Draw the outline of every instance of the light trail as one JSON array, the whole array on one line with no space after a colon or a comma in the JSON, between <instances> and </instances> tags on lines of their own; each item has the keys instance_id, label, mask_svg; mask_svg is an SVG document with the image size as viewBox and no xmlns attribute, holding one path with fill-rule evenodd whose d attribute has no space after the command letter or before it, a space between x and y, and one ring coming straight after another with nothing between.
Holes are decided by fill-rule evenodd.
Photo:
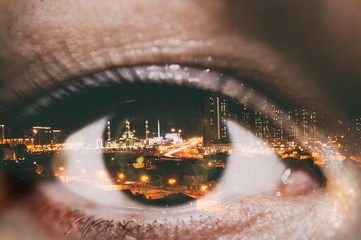
<instances>
[{"instance_id":1,"label":"light trail","mask_svg":"<svg viewBox=\"0 0 361 240\"><path fill-rule=\"evenodd\" d=\"M189 148L198 144L202 139L200 138L194 138L196 139L191 139L189 140L191 143L187 145L183 146L179 148L177 148L165 154L164 155L164 156L169 157L175 157L172 155L183 150Z\"/></svg>"}]
</instances>

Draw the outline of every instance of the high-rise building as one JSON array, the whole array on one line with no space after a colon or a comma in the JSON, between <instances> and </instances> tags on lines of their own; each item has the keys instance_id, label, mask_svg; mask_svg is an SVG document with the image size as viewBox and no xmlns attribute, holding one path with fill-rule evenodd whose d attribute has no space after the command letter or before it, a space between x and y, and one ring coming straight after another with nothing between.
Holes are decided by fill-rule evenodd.
<instances>
[{"instance_id":1,"label":"high-rise building","mask_svg":"<svg viewBox=\"0 0 361 240\"><path fill-rule=\"evenodd\" d=\"M0 125L0 144L4 144L5 142L5 125L1 124Z\"/></svg>"},{"instance_id":2,"label":"high-rise building","mask_svg":"<svg viewBox=\"0 0 361 240\"><path fill-rule=\"evenodd\" d=\"M285 127L284 110L280 108L279 107L278 109L276 105L272 105L272 121L271 125L270 130L272 134L272 142L275 144L283 144L285 141Z\"/></svg>"},{"instance_id":3,"label":"high-rise building","mask_svg":"<svg viewBox=\"0 0 361 240\"><path fill-rule=\"evenodd\" d=\"M319 123L319 116L315 111L311 111L309 115L309 138L309 142L314 142L318 140L317 138L317 134Z\"/></svg>"},{"instance_id":4,"label":"high-rise building","mask_svg":"<svg viewBox=\"0 0 361 240\"><path fill-rule=\"evenodd\" d=\"M205 110L204 138L204 144L208 146L209 144L226 142L230 141L230 137L228 131L227 132L226 120L232 117L233 114L230 111L230 101L228 98L216 95L217 94L212 94L211 96L207 96L204 98Z\"/></svg>"},{"instance_id":5,"label":"high-rise building","mask_svg":"<svg viewBox=\"0 0 361 240\"><path fill-rule=\"evenodd\" d=\"M254 116L254 112L249 109L247 105L242 105L244 106L238 106L240 107L240 111L237 114L242 127L248 130L249 130L253 129L254 125L254 120L253 122Z\"/></svg>"},{"instance_id":6,"label":"high-rise building","mask_svg":"<svg viewBox=\"0 0 361 240\"><path fill-rule=\"evenodd\" d=\"M65 139L65 133L61 130L52 130L52 143L55 144L59 144L64 143Z\"/></svg>"},{"instance_id":7,"label":"high-rise building","mask_svg":"<svg viewBox=\"0 0 361 240\"><path fill-rule=\"evenodd\" d=\"M26 130L24 131L25 137L26 138L33 138L34 140L34 145L48 145L52 143L52 134L51 127L47 127L35 126L36 127L32 127L32 129Z\"/></svg>"},{"instance_id":8,"label":"high-rise building","mask_svg":"<svg viewBox=\"0 0 361 240\"><path fill-rule=\"evenodd\" d=\"M321 123L321 114L318 112L305 109L294 109L287 112L289 116L287 120L289 125L288 128L288 141L294 141L299 143L303 142L307 142L311 143L317 141L317 133L319 126Z\"/></svg>"},{"instance_id":9,"label":"high-rise building","mask_svg":"<svg viewBox=\"0 0 361 240\"><path fill-rule=\"evenodd\" d=\"M149 144L149 134L150 132L148 128L148 120L146 120L145 123L145 136L146 134L145 142L145 146L148 146Z\"/></svg>"},{"instance_id":10,"label":"high-rise building","mask_svg":"<svg viewBox=\"0 0 361 240\"><path fill-rule=\"evenodd\" d=\"M287 119L286 121L288 125L288 131L286 135L286 140L289 142L293 141L298 142L299 140L300 135L299 120L299 111L296 109L292 109L294 110L289 110L288 113Z\"/></svg>"},{"instance_id":11,"label":"high-rise building","mask_svg":"<svg viewBox=\"0 0 361 240\"><path fill-rule=\"evenodd\" d=\"M266 142L271 142L271 141L270 120L268 115L263 112L255 112L254 124L255 128L255 135L260 138Z\"/></svg>"},{"instance_id":12,"label":"high-rise building","mask_svg":"<svg viewBox=\"0 0 361 240\"><path fill-rule=\"evenodd\" d=\"M361 133L361 117L357 117L356 119L355 117L355 128L357 132Z\"/></svg>"}]
</instances>

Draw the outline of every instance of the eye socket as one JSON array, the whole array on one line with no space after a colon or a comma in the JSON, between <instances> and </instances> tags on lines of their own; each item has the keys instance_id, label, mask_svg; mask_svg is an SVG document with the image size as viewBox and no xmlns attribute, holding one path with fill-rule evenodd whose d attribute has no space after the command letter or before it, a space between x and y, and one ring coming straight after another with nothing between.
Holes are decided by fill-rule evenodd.
<instances>
[{"instance_id":1,"label":"eye socket","mask_svg":"<svg viewBox=\"0 0 361 240\"><path fill-rule=\"evenodd\" d=\"M233 191L232 197L253 192L264 192L277 195L300 194L301 192L290 190L291 177L288 178L287 187L283 186L277 187L281 181L281 177L288 174L283 172L292 164L285 161L286 167L282 164L279 157L264 141L270 140L268 135L262 137L261 133L279 132L279 129L270 129L262 132L257 128L263 112L254 112L249 108L255 100L251 98L252 94L247 93L247 103L242 104L233 98L219 94L176 86L158 85L146 83L140 87L139 82L135 88L123 89L124 94L121 99L111 104L116 111L112 113L111 118L103 118L96 128L85 134L93 135L89 140L89 148L105 148L103 155L97 153L97 160L92 156L98 162L104 159L105 167L101 164L93 164L90 170L85 167L79 168L81 160L89 158L81 155L71 156L76 163L77 173L79 178L85 175L90 176L91 171L100 178L107 178L104 183L94 185L108 185L107 189L118 189L133 200L150 205L163 206L179 205L209 194L211 189L217 189L216 193L228 191ZM182 129L182 136L195 137L204 137L203 141L187 142L187 137L183 145L167 143L174 146L159 146L168 144L158 139L157 126L158 119L163 123L171 134L173 129ZM183 155L168 155L178 148L190 145L196 142L194 150L202 159L190 156L186 165ZM318 181L324 181L318 178L309 178L314 181L302 182L302 186L297 185L300 181L294 181L291 189L299 187L304 189L303 193L307 193L321 185ZM277 128L277 124L272 122L270 116L264 115L261 124L266 128L272 127ZM146 121L153 124L153 129L148 134L155 135L155 139L144 136L146 131ZM189 135L192 121L197 125L196 133ZM163 77L173 78L178 75L163 73ZM197 174L184 173L190 169L203 174ZM229 95L232 89L223 86L223 90ZM69 179L68 173L63 173L63 180ZM251 140L251 145L238 136ZM246 145L251 151L247 153L243 152ZM79 192L79 186L74 186L73 190ZM109 139L108 128L113 129ZM135 127L135 132L131 131L130 124ZM173 141L175 136L179 141L180 135L174 134ZM198 83L200 79L193 79L192 82ZM104 196L101 200L96 197L100 202L104 204ZM208 79L206 70L203 77ZM178 154L188 154L178 150ZM305 171L306 176L313 171ZM224 181L227 185L219 187ZM122 202L127 201L121 195ZM239 148L243 151L233 151ZM179 159L164 159L174 157ZM228 163L230 158L234 163ZM120 200L119 196L112 198ZM109 119L112 123L107 125ZM186 177L190 179L187 184ZM111 203L117 202L110 199ZM154 78L154 68L152 72ZM140 71L140 75L145 73Z\"/></svg>"},{"instance_id":2,"label":"eye socket","mask_svg":"<svg viewBox=\"0 0 361 240\"><path fill-rule=\"evenodd\" d=\"M271 117L266 114L264 101L255 91L251 90L234 78L208 70L199 70L192 69L186 74L181 72L187 72L190 68L156 66L156 67L116 70L122 80L119 80L113 70L91 79L80 80L76 83L77 87L71 87L75 92L73 97L65 95L58 99L57 108L48 101L41 101L36 109L47 108L43 116L59 117L59 122L71 127L67 129L70 135L65 142L54 154L52 168L64 186L74 194L68 194L81 200L88 200L100 206L108 205L113 209L129 216L153 218L152 213L162 212L162 217L170 218L183 211L192 214L199 211L215 211L225 204L229 206L242 207L244 195L261 193L284 197L310 193L321 184L317 181L311 181L311 187L297 180L294 185L283 185L282 178L290 167L283 164L281 158L272 149L272 145L267 143L267 135L260 135L269 132L258 129L263 123L274 127L278 124L271 124ZM209 170L218 167L221 171L215 174L217 183L208 186L209 181L205 181L205 186L199 185L192 194L198 200L182 199L183 195L157 204L149 203L149 198L138 201L133 193L127 195L120 192L125 185L122 178L125 182L129 175L117 166L112 170L101 147L107 140L107 122L111 120L111 130L119 127L120 133L112 136L121 137L125 129L119 124L127 119L136 129L135 120L139 120L143 128L147 119L149 125L160 119L163 127L165 121L157 115L152 121L149 114L138 115L143 109L128 107L124 107L145 102L135 101L141 96L148 102L153 96L161 96L160 100L169 103L168 107L177 105L173 99L178 97L189 104L186 108L194 109L197 104L201 105L194 114L206 119L205 97L218 97L232 102L240 113L226 118L223 125L231 137L231 155L214 154L210 157L217 166L208 166L209 158L205 167ZM139 190L147 191L158 190L163 191L152 175L145 178L141 173L137 180L140 184ZM164 181L170 193L177 191L183 187L182 179L171 176ZM185 121L187 127L181 127L185 140L190 121ZM255 119L256 113L261 121L257 120L258 124L248 124L251 119ZM306 191L288 191L306 185ZM134 112L132 118L130 109L138 109L138 113ZM210 153L211 149L200 149L205 153ZM241 143L236 138L241 136L245 137ZM250 161L256 154L259 161ZM222 109L221 104L215 104L216 108ZM117 112L123 113L117 119ZM153 112L157 107L149 107ZM204 136L202 126L200 136ZM79 208L83 207L84 203L79 203ZM222 163L217 160L224 160L224 169ZM196 95L199 101L193 100ZM43 103L48 103L48 105L39 106ZM159 208L166 205L170 208ZM137 134L143 130L135 130ZM243 152L246 148L250 152Z\"/></svg>"}]
</instances>

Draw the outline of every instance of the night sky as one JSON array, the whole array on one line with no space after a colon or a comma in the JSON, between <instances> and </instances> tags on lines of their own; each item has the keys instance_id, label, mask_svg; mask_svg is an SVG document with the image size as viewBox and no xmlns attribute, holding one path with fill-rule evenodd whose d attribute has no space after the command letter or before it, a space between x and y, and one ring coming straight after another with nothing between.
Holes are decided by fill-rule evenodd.
<instances>
[{"instance_id":1,"label":"night sky","mask_svg":"<svg viewBox=\"0 0 361 240\"><path fill-rule=\"evenodd\" d=\"M161 131L161 135L171 131L172 127L177 131L181 128L183 137L202 136L203 132L202 120L204 116L204 97L207 93L199 91L193 91L189 89L174 89L176 88L165 91L161 94L157 92L149 93L121 103L111 120L112 137L121 135L125 130L125 122L127 119L130 123L131 130L135 130L135 136L141 138L145 138L145 120L148 120L148 124L150 133L157 133L157 121L160 120ZM150 137L157 136L151 134L148 136Z\"/></svg>"},{"instance_id":2,"label":"night sky","mask_svg":"<svg viewBox=\"0 0 361 240\"><path fill-rule=\"evenodd\" d=\"M125 131L125 121L129 120L131 124L131 130L136 130L135 136L141 138L145 138L145 120L149 121L149 131L153 132L157 132L157 120L161 120L161 134L170 132L171 128L182 129L182 137L203 136L202 119L204 115L204 96L208 95L211 93L192 88L173 86L166 84L155 84L132 83L115 87L113 86L90 89L74 96L70 96L61 101L56 102L44 109L40 109L35 112L33 116L30 116L20 122L14 123L11 121L5 124L11 127L13 137L22 137L22 129L28 129L34 126L49 126L55 129L62 129L69 135L102 117L109 116L111 120L112 136L114 137L116 132L121 133Z\"/></svg>"}]
</instances>

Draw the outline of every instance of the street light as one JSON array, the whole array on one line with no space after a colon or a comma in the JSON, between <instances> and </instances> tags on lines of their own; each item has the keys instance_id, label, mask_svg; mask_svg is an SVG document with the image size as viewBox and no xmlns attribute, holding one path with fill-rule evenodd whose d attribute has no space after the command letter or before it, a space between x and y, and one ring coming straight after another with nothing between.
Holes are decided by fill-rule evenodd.
<instances>
[{"instance_id":1,"label":"street light","mask_svg":"<svg viewBox=\"0 0 361 240\"><path fill-rule=\"evenodd\" d=\"M176 179L172 178L171 177L168 181L168 182L170 186L174 186L176 182Z\"/></svg>"},{"instance_id":2,"label":"street light","mask_svg":"<svg viewBox=\"0 0 361 240\"><path fill-rule=\"evenodd\" d=\"M120 173L119 172L118 177L121 182L121 190L123 190L123 181L125 177L126 176L122 173Z\"/></svg>"},{"instance_id":3,"label":"street light","mask_svg":"<svg viewBox=\"0 0 361 240\"><path fill-rule=\"evenodd\" d=\"M149 179L150 178L146 175L142 175L141 177L141 181L144 183L146 183Z\"/></svg>"},{"instance_id":4,"label":"street light","mask_svg":"<svg viewBox=\"0 0 361 240\"><path fill-rule=\"evenodd\" d=\"M142 175L141 177L141 181L143 184L142 183L143 187L143 191L145 195L145 183L147 183L149 179L149 176L145 175Z\"/></svg>"},{"instance_id":5,"label":"street light","mask_svg":"<svg viewBox=\"0 0 361 240\"><path fill-rule=\"evenodd\" d=\"M172 178L168 180L168 182L170 185L174 185L176 183L176 179Z\"/></svg>"},{"instance_id":6,"label":"street light","mask_svg":"<svg viewBox=\"0 0 361 240\"><path fill-rule=\"evenodd\" d=\"M207 191L207 186L205 185L201 185L201 190L203 193Z\"/></svg>"},{"instance_id":7,"label":"street light","mask_svg":"<svg viewBox=\"0 0 361 240\"><path fill-rule=\"evenodd\" d=\"M65 169L64 167L59 167L59 172L60 170L59 177L60 175L60 178L63 173ZM66 182L66 177L65 172L63 178L64 176L64 182Z\"/></svg>"}]
</instances>

